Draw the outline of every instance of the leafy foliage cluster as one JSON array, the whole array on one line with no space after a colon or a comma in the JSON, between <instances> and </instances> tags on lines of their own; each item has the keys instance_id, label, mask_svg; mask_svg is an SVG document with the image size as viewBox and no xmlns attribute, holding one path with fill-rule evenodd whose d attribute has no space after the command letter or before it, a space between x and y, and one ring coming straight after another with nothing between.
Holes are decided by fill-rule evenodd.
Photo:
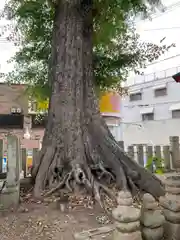
<instances>
[{"instance_id":1,"label":"leafy foliage cluster","mask_svg":"<svg viewBox=\"0 0 180 240\"><path fill-rule=\"evenodd\" d=\"M149 157L147 161L147 163L145 167L147 169L153 173L159 174L163 174L165 171L164 163L164 159L163 159L156 157Z\"/></svg>"},{"instance_id":2,"label":"leafy foliage cluster","mask_svg":"<svg viewBox=\"0 0 180 240\"><path fill-rule=\"evenodd\" d=\"M132 20L137 14L141 14L143 17L147 17L149 8L144 4L142 0L95 0L93 12L94 22L94 65L95 81L98 88L104 89L115 88L121 89L121 82L126 80L129 71L137 71L148 63L156 59L171 47L162 44L159 46L152 43L144 42L140 41L140 37L136 32ZM15 61L15 69L6 78L11 82L19 82L28 84L31 89L35 89L34 93L41 93L41 96L47 97L50 93L48 78L48 69L51 53L51 39L53 23L54 10L51 4L46 0L10 0L4 9L7 17L16 20L15 32L20 35L19 49L15 56L12 60ZM152 8L160 4L158 0L149 0Z\"/></svg>"}]
</instances>

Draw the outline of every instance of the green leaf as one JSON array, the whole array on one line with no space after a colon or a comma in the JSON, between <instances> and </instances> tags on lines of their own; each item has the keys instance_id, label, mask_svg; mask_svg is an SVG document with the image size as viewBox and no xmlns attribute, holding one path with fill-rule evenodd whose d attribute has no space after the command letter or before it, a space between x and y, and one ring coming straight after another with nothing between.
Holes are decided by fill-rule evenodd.
<instances>
[{"instance_id":1,"label":"green leaf","mask_svg":"<svg viewBox=\"0 0 180 240\"><path fill-rule=\"evenodd\" d=\"M147 17L149 9L141 0L95 0L93 11L94 39L94 46L93 50L94 56L94 71L96 86L99 90L110 89L121 89L121 83L126 80L129 72L133 71L137 72L139 68L143 67L148 63L156 59L172 46L158 45L141 41L139 36L136 32L132 20L138 14ZM48 80L48 66L51 53L51 41L54 13L54 9L50 6L46 0L10 0L5 8L6 15L10 17L17 22L14 31L14 35L20 37L20 49L12 60L16 63L14 71L6 76L9 82L22 82L28 84L35 95L40 95L44 98L48 97L50 92ZM154 9L160 2L157 0L149 0Z\"/></svg>"}]
</instances>

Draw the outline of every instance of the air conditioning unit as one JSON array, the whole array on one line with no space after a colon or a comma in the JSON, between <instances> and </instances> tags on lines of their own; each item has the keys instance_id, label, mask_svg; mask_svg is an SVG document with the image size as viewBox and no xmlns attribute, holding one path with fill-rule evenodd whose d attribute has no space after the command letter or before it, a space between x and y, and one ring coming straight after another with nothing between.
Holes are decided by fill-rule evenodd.
<instances>
[{"instance_id":1,"label":"air conditioning unit","mask_svg":"<svg viewBox=\"0 0 180 240\"><path fill-rule=\"evenodd\" d=\"M13 114L17 114L15 113L20 114L22 113L22 109L18 107L12 107L11 110L12 115Z\"/></svg>"},{"instance_id":2,"label":"air conditioning unit","mask_svg":"<svg viewBox=\"0 0 180 240\"><path fill-rule=\"evenodd\" d=\"M16 113L16 108L14 107L11 108L11 113L14 113L12 114Z\"/></svg>"},{"instance_id":3,"label":"air conditioning unit","mask_svg":"<svg viewBox=\"0 0 180 240\"><path fill-rule=\"evenodd\" d=\"M22 109L21 108L17 108L16 111L17 113L21 113L22 111Z\"/></svg>"}]
</instances>

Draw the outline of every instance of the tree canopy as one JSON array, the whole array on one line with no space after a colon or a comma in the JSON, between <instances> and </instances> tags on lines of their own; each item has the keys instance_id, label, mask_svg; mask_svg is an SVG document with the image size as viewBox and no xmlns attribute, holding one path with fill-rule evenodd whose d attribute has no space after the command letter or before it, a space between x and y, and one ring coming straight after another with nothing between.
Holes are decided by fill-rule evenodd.
<instances>
[{"instance_id":1,"label":"tree canopy","mask_svg":"<svg viewBox=\"0 0 180 240\"><path fill-rule=\"evenodd\" d=\"M145 67L147 63L151 62L157 58L171 47L162 44L158 45L148 42L142 42L139 35L136 32L133 21L134 17L138 14L144 17L148 17L148 12L158 6L162 7L159 1L151 1L151 9L140 0L96 0L93 7L94 27L94 36L93 34L94 46L93 50L94 56L94 68L95 82L97 87L102 89L117 88L121 86L121 82L126 79L130 71L138 72L138 69ZM19 45L19 49L12 60L15 62L15 68L7 77L8 81L13 82L19 82L28 84L30 89L33 89L34 93L41 94L41 96L46 98L50 94L50 90L48 80L49 65L51 57L51 43L54 11L51 0L11 0L5 7L5 12L7 17L16 21L14 32L19 35L20 42L15 43ZM85 0L81 4L85 4Z\"/></svg>"}]
</instances>

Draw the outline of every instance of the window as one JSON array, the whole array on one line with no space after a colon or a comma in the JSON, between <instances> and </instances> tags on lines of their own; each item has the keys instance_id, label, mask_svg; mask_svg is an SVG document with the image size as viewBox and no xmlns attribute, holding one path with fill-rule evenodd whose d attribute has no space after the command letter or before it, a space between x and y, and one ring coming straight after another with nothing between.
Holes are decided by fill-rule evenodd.
<instances>
[{"instance_id":1,"label":"window","mask_svg":"<svg viewBox=\"0 0 180 240\"><path fill-rule=\"evenodd\" d=\"M163 88L159 88L154 90L154 95L155 97L159 97L167 95L167 88L165 87Z\"/></svg>"},{"instance_id":2,"label":"window","mask_svg":"<svg viewBox=\"0 0 180 240\"><path fill-rule=\"evenodd\" d=\"M45 128L46 126L47 118L47 114L33 114L32 116L31 114L32 120L32 128Z\"/></svg>"},{"instance_id":3,"label":"window","mask_svg":"<svg viewBox=\"0 0 180 240\"><path fill-rule=\"evenodd\" d=\"M176 110L172 110L172 118L180 118L180 109Z\"/></svg>"},{"instance_id":4,"label":"window","mask_svg":"<svg viewBox=\"0 0 180 240\"><path fill-rule=\"evenodd\" d=\"M28 108L29 113L32 112L37 112L37 102L35 101L29 101L28 106L29 110Z\"/></svg>"},{"instance_id":5,"label":"window","mask_svg":"<svg viewBox=\"0 0 180 240\"><path fill-rule=\"evenodd\" d=\"M12 114L12 115L10 114L6 115L0 114L0 128L3 129L23 129L24 121L24 116L20 114Z\"/></svg>"},{"instance_id":6,"label":"window","mask_svg":"<svg viewBox=\"0 0 180 240\"><path fill-rule=\"evenodd\" d=\"M172 118L180 118L180 103L176 103L176 104L171 105L169 109L170 110L172 114Z\"/></svg>"},{"instance_id":7,"label":"window","mask_svg":"<svg viewBox=\"0 0 180 240\"><path fill-rule=\"evenodd\" d=\"M142 93L140 92L138 93L134 93L130 94L129 99L130 97L130 101L137 101L142 100Z\"/></svg>"},{"instance_id":8,"label":"window","mask_svg":"<svg viewBox=\"0 0 180 240\"><path fill-rule=\"evenodd\" d=\"M142 114L142 120L145 121L149 121L154 120L154 113L145 113L147 114Z\"/></svg>"}]
</instances>

